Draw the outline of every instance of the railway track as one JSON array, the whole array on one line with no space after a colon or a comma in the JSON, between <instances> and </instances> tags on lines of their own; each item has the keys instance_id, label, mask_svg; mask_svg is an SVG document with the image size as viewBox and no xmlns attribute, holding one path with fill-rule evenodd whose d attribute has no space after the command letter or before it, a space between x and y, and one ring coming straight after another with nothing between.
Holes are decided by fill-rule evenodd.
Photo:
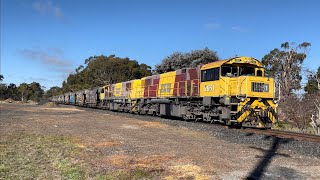
<instances>
[{"instance_id":1,"label":"railway track","mask_svg":"<svg viewBox=\"0 0 320 180\"><path fill-rule=\"evenodd\" d=\"M295 132L283 131L270 129L266 130L265 129L261 129L245 128L247 129L242 129L243 132L247 132L251 133L267 135L276 137L289 139L300 140L308 141L312 142L316 142L320 143L320 136L316 135L299 133ZM76 107L79 108L90 110L96 110L107 111L115 113L118 115L122 114L124 113L119 112L96 108L87 108L79 106ZM221 124L214 124L216 125L220 125L226 127L225 125ZM140 116L142 115L137 115L137 114L135 115ZM143 115L142 117L144 117ZM207 123L206 121L205 123Z\"/></svg>"},{"instance_id":2,"label":"railway track","mask_svg":"<svg viewBox=\"0 0 320 180\"><path fill-rule=\"evenodd\" d=\"M248 132L250 132L258 134L270 135L271 136L283 138L290 139L301 140L313 142L317 142L320 143L320 136L316 135L308 134L299 133L295 132L283 131L270 129L268 130L250 129L246 129L243 131Z\"/></svg>"}]
</instances>

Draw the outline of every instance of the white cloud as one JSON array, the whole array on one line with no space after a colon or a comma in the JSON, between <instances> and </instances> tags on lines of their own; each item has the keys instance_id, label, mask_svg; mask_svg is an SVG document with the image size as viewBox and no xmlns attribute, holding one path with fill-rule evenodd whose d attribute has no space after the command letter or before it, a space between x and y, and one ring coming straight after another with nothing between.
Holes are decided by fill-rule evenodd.
<instances>
[{"instance_id":1,"label":"white cloud","mask_svg":"<svg viewBox=\"0 0 320 180\"><path fill-rule=\"evenodd\" d=\"M52 81L46 78L30 77L29 78L30 81L43 82L50 82Z\"/></svg>"},{"instance_id":2,"label":"white cloud","mask_svg":"<svg viewBox=\"0 0 320 180\"><path fill-rule=\"evenodd\" d=\"M62 50L58 48L49 48L47 49L26 49L18 50L18 54L24 58L29 59L35 61L41 62L43 64L53 66L59 68L70 65L71 63L70 61L66 60L63 56L63 50Z\"/></svg>"},{"instance_id":3,"label":"white cloud","mask_svg":"<svg viewBox=\"0 0 320 180\"><path fill-rule=\"evenodd\" d=\"M57 18L63 18L63 13L60 7L54 4L53 4L51 0L38 0L34 2L32 6L35 11L41 14L46 15L51 15Z\"/></svg>"},{"instance_id":4,"label":"white cloud","mask_svg":"<svg viewBox=\"0 0 320 180\"><path fill-rule=\"evenodd\" d=\"M246 32L248 30L240 26L233 26L230 28L234 31L242 32Z\"/></svg>"},{"instance_id":5,"label":"white cloud","mask_svg":"<svg viewBox=\"0 0 320 180\"><path fill-rule=\"evenodd\" d=\"M44 74L40 77L34 76L36 77L31 77L23 79L22 80L26 82L29 82L34 81L39 82L47 87L50 87L54 85L59 85L59 83L56 83L62 81L62 79L66 79L70 73L74 71L70 68L73 66L72 62L64 57L64 52L62 49L58 48L48 48L44 49L34 48L29 49L27 48L25 49L21 49L17 51L17 54L22 57L23 60L28 61L26 60L31 61L39 63L46 66L46 71L51 73L45 74ZM33 71L37 71L36 69L32 69ZM55 76L57 77L52 77Z\"/></svg>"},{"instance_id":6,"label":"white cloud","mask_svg":"<svg viewBox=\"0 0 320 180\"><path fill-rule=\"evenodd\" d=\"M208 23L204 25L206 27L204 28L215 30L213 29L218 29L222 27L222 25L218 23Z\"/></svg>"}]
</instances>

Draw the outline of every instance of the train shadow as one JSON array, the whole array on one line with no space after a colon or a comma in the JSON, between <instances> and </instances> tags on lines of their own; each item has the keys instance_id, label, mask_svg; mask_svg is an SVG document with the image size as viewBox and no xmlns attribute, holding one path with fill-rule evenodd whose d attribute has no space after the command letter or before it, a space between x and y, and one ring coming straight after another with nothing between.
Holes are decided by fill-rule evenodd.
<instances>
[{"instance_id":1,"label":"train shadow","mask_svg":"<svg viewBox=\"0 0 320 180\"><path fill-rule=\"evenodd\" d=\"M278 150L280 145L288 143L291 140L276 137L272 136L267 136L266 135L265 140L272 138L272 143L269 149L266 150L262 148L258 148L256 147L250 146L250 148L258 150L264 153L264 155L262 156L256 156L256 158L261 158L261 160L256 164L255 169L253 169L245 179L250 180L256 180L261 179L268 167L272 161L272 159L276 156L291 157L290 155L279 153L276 151Z\"/></svg>"}]
</instances>

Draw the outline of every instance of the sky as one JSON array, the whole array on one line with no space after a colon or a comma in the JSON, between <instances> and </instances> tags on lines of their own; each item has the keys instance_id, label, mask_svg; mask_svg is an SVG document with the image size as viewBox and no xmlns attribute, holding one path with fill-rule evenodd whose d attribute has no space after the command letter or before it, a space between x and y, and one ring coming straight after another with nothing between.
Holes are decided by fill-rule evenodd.
<instances>
[{"instance_id":1,"label":"sky","mask_svg":"<svg viewBox=\"0 0 320 180\"><path fill-rule=\"evenodd\" d=\"M74 69L83 64L85 59L94 55L110 55L114 54L119 57L128 57L153 67L161 62L163 58L177 51L186 52L207 47L217 52L221 59L237 56L250 56L261 60L263 56L269 53L272 49L277 48L284 42L294 42L298 44L306 41L312 44L306 60L303 66L314 70L320 66L320 1L316 0L241 0L207 0L161 0L155 1L141 0L14 0L1 0L1 73L4 77L4 83L14 83L18 85L23 82L30 83L34 81L39 82L48 89L53 86L61 86L62 82Z\"/></svg>"}]
</instances>

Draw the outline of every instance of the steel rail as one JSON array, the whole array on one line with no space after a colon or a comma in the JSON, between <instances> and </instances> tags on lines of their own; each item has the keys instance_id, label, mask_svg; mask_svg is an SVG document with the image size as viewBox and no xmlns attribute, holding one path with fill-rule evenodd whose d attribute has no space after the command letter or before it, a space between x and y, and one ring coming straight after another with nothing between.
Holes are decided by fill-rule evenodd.
<instances>
[{"instance_id":1,"label":"steel rail","mask_svg":"<svg viewBox=\"0 0 320 180\"><path fill-rule=\"evenodd\" d=\"M246 129L243 131L248 132L252 132L252 133L268 135L283 138L290 139L301 140L315 142L319 142L320 144L320 136L312 134L307 134L295 132L285 131L270 129L266 130L254 129Z\"/></svg>"}]
</instances>

